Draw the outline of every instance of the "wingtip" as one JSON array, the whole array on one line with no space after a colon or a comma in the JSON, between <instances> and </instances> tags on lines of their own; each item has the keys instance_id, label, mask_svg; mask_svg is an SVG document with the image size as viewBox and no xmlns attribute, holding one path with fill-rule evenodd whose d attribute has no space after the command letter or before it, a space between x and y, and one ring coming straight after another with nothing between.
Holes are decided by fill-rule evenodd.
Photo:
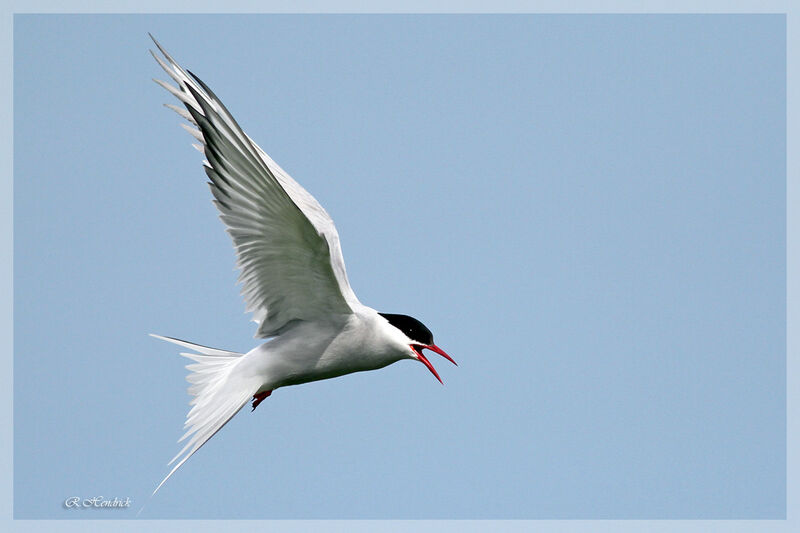
<instances>
[{"instance_id":1,"label":"wingtip","mask_svg":"<svg viewBox=\"0 0 800 533\"><path fill-rule=\"evenodd\" d=\"M178 65L175 61L159 42L148 32L148 34L158 49L164 56L168 61L174 65Z\"/></svg>"},{"instance_id":2,"label":"wingtip","mask_svg":"<svg viewBox=\"0 0 800 533\"><path fill-rule=\"evenodd\" d=\"M158 40L149 32L147 32L148 35L153 42L160 51L166 55L166 54L163 48L160 44ZM154 57L156 57L155 53L151 50L150 50L152 54L153 53Z\"/></svg>"},{"instance_id":3,"label":"wingtip","mask_svg":"<svg viewBox=\"0 0 800 533\"><path fill-rule=\"evenodd\" d=\"M148 31L147 34L151 39L156 46L160 49L162 48L160 44L157 39L153 36L151 32Z\"/></svg>"}]
</instances>

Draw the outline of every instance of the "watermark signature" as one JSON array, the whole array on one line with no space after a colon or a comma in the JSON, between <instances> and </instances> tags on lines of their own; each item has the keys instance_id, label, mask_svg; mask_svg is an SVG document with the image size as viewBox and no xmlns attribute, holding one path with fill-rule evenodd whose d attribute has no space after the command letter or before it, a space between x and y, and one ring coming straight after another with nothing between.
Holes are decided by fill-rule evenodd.
<instances>
[{"instance_id":1,"label":"watermark signature","mask_svg":"<svg viewBox=\"0 0 800 533\"><path fill-rule=\"evenodd\" d=\"M90 508L101 509L123 509L131 507L131 498L127 497L123 499L115 497L112 499L105 498L102 496L96 496L88 498L82 498L78 496L72 496L64 499L63 506L67 509L86 509Z\"/></svg>"}]
</instances>

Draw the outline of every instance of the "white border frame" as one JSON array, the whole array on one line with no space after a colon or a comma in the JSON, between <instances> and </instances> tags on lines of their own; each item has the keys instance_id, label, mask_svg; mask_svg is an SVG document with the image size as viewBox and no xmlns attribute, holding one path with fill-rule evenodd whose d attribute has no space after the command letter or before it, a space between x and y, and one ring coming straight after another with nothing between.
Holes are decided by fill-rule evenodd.
<instances>
[{"instance_id":1,"label":"white border frame","mask_svg":"<svg viewBox=\"0 0 800 533\"><path fill-rule=\"evenodd\" d=\"M675 1L653 0L638 1L624 0L523 1L505 0L486 1L468 0L388 0L372 2L353 0L259 1L231 0L222 9L222 2L209 0L123 0L113 3L100 0L20 1L11 0L0 8L0 70L0 81L0 130L5 141L0 148L0 188L0 226L7 230L0 234L0 354L3 366L9 370L0 380L3 407L0 411L0 480L0 499L4 511L0 520L3 531L107 531L112 528L118 533L146 530L155 532L191 529L195 533L225 529L290 532L323 531L353 533L383 531L440 531L464 533L483 531L559 531L595 532L612 531L673 532L800 532L798 516L798 445L800 433L797 409L800 404L800 381L798 377L798 268L800 257L797 238L800 208L798 177L800 150L797 139L798 111L798 52L800 48L800 3L790 1L715 0ZM610 13L769 13L786 15L787 43L787 335L787 515L785 520L492 520L488 521L444 520L403 521L399 520L262 520L175 521L171 520L13 520L13 27L15 14L64 13L164 14L169 13L221 13L229 13Z\"/></svg>"}]
</instances>

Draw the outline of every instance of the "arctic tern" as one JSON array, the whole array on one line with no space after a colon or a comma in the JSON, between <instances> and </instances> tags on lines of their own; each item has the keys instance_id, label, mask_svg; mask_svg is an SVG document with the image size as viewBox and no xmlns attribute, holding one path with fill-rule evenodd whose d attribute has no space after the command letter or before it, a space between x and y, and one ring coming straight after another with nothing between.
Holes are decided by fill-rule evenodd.
<instances>
[{"instance_id":1,"label":"arctic tern","mask_svg":"<svg viewBox=\"0 0 800 533\"><path fill-rule=\"evenodd\" d=\"M348 282L337 230L324 208L245 134L217 96L198 78L183 68L152 38L164 59L151 50L151 54L178 87L159 80L153 80L177 98L186 109L167 104L190 124L182 124L200 143L193 145L205 155L204 165L214 202L234 244L246 308L258 325L255 338L270 339L245 354L216 349L169 337L152 335L195 351L181 354L195 362L187 366L191 408L185 421L184 447L168 464L178 462L155 489L154 495L183 464L251 400L253 410L276 389L363 371L378 369L407 358L422 362L441 383L438 373L422 351L428 349L455 363L453 359L434 343L432 332L419 321L407 315L382 313L360 303Z\"/></svg>"}]
</instances>

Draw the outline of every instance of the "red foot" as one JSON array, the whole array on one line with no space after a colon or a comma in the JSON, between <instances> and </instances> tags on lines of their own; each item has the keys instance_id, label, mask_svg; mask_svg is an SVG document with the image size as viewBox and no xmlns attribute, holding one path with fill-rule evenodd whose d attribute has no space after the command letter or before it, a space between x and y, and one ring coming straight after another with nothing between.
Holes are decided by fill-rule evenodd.
<instances>
[{"instance_id":1,"label":"red foot","mask_svg":"<svg viewBox=\"0 0 800 533\"><path fill-rule=\"evenodd\" d=\"M251 412L255 410L262 401L271 395L272 389L268 391L262 392L254 395L252 401L252 410Z\"/></svg>"}]
</instances>

